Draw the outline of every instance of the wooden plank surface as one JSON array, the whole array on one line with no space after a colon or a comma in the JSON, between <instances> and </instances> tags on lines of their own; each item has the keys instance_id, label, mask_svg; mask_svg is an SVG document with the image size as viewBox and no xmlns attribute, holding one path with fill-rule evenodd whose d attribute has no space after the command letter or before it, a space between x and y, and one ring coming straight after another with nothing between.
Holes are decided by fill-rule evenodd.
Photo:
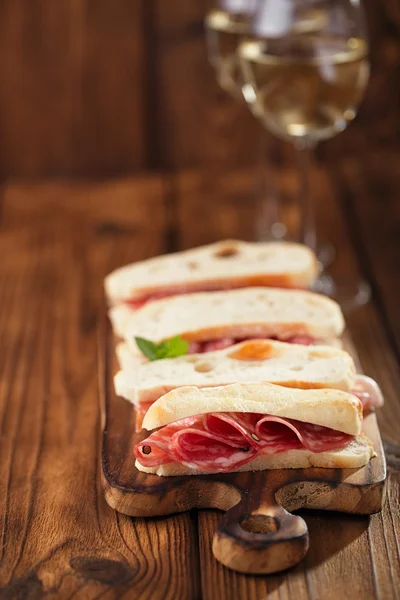
<instances>
[{"instance_id":1,"label":"wooden plank surface","mask_svg":"<svg viewBox=\"0 0 400 600\"><path fill-rule=\"evenodd\" d=\"M213 4L212 0L95 0L3 0L0 4L0 176L101 176L128 173L144 168L180 170L184 167L204 167L217 169L253 165L259 154L260 127L245 108L219 89L207 60L202 22L206 12ZM399 112L400 14L397 0L365 0L371 43L372 74L366 97L358 119L350 129L320 148L321 157L350 155L358 153L365 142L389 148L397 147L400 130ZM269 135L265 157L292 157L291 146L281 144Z\"/></svg>"},{"instance_id":2,"label":"wooden plank surface","mask_svg":"<svg viewBox=\"0 0 400 600\"><path fill-rule=\"evenodd\" d=\"M387 401L379 416L389 466L388 501L384 511L369 520L328 514L305 514L312 542L306 562L285 575L251 578L228 571L213 559L210 546L218 514L207 510L150 522L119 517L104 503L99 488L99 419L96 364L96 315L102 295L102 276L116 265L164 251L234 235L251 239L254 235L254 219L259 203L253 192L257 176L251 171L226 171L227 166L251 165L258 153L259 128L247 112L218 89L206 59L201 23L208 3L183 0L98 0L4 0L0 5L0 177L29 176L113 175L146 167L173 170L177 177L152 176L95 184L30 183L3 185L0 201L0 329L3 349L0 371L0 598L81 598L266 599L399 599L400 580L399 523L400 470L399 403L400 326L398 273L399 203L400 10L398 0L366 0L372 47L372 78L358 120L344 133L320 147L318 155L330 172L315 173L313 183L322 239L332 238L340 248L336 272L353 279L360 267L373 285L374 303L346 317L365 371L379 381ZM270 138L268 156L277 167L284 199L296 194L296 173L285 165L294 158L290 147Z\"/></svg>"},{"instance_id":3,"label":"wooden plank surface","mask_svg":"<svg viewBox=\"0 0 400 600\"><path fill-rule=\"evenodd\" d=\"M400 496L400 476L399 472L400 440L399 428L400 408L398 397L400 382L398 363L387 338L381 315L373 303L347 316L347 322L365 372L375 378L382 387L386 400L385 408L378 413L379 421L388 450L391 454L387 504L382 514L371 517L369 529L367 519L335 515L305 515L310 534L311 544L306 561L287 575L271 576L266 580L228 573L212 556L210 551L213 533L218 518L216 512L202 511L199 516L200 556L203 592L205 598L212 599L216 585L221 598L231 599L240 590L239 598L264 598L267 590L270 598L319 598L336 599L343 595L356 598L396 598L400 582L398 505ZM178 210L181 236L178 241L184 248L194 243L205 243L216 239L220 236L228 237L241 235L250 239L254 233L253 225L260 209L259 199L254 194L254 174L250 172L233 173L217 178L212 174L192 171L181 174L178 183ZM344 191L338 180L340 167L336 166L330 173L318 168L311 176L320 234L324 241L331 240L337 247L337 259L333 273L350 282L361 275L354 251L358 241L371 248L370 238L355 240L340 201L340 196ZM296 194L296 172L287 168L281 174L280 194L284 197ZM347 180L347 189L359 190L357 179ZM363 198L367 206L372 205L374 189L370 189L370 195ZM379 263L379 254L375 246L376 267ZM391 202L399 201L398 194Z\"/></svg>"},{"instance_id":4,"label":"wooden plank surface","mask_svg":"<svg viewBox=\"0 0 400 600\"><path fill-rule=\"evenodd\" d=\"M3 216L0 233L1 254L8 257L0 266L0 326L2 342L0 424L0 598L115 598L120 597L186 599L199 597L196 521L189 513L149 523L118 515L106 505L100 490L100 422L97 363L97 314L102 297L102 279L106 273L120 263L165 251L164 239L166 212L162 178L147 179L114 183L111 187L58 185L6 188L3 194ZM83 211L84 197L91 199Z\"/></svg>"},{"instance_id":5,"label":"wooden plank surface","mask_svg":"<svg viewBox=\"0 0 400 600\"><path fill-rule=\"evenodd\" d=\"M0 175L5 176L23 176L34 177L47 176L112 175L145 167L147 163L148 141L147 123L145 23L144 14L145 0L117 0L113 2L98 0L6 0L0 3L0 132L2 140L0 151Z\"/></svg>"},{"instance_id":6,"label":"wooden plank surface","mask_svg":"<svg viewBox=\"0 0 400 600\"><path fill-rule=\"evenodd\" d=\"M156 108L160 129L160 165L173 169L203 165L215 169L228 166L253 165L258 155L260 128L244 103L233 100L227 93L221 90L216 82L213 71L208 61L203 22L206 13L207 3L203 1L190 2L179 0L172 3L167 0L156 0L154 11L154 29L157 33L155 48L156 53L157 75L156 81L158 96Z\"/></svg>"},{"instance_id":7,"label":"wooden plank surface","mask_svg":"<svg viewBox=\"0 0 400 600\"><path fill-rule=\"evenodd\" d=\"M351 160L347 162L341 176L337 180L344 206L355 225L359 224L360 230L357 234L369 241L365 245L363 260L369 270L369 274L374 283L376 295L386 319L387 328L398 353L400 353L400 315L398 309L400 298L400 289L398 284L397 245L400 238L400 207L399 202L400 174L398 166L400 162L400 153L397 149L389 152L376 151L365 154L362 162ZM371 189L378 199L375 203L370 201Z\"/></svg>"},{"instance_id":8,"label":"wooden plank surface","mask_svg":"<svg viewBox=\"0 0 400 600\"><path fill-rule=\"evenodd\" d=\"M50 598L84 597L191 598L270 598L339 598L350 593L353 598L396 598L400 580L399 557L399 401L400 378L398 361L390 345L380 309L374 303L346 317L364 370L379 381L387 400L378 416L386 447L389 469L388 500L384 511L368 520L361 517L304 513L312 541L306 561L288 573L263 578L240 575L220 566L211 555L211 543L218 514L204 511L149 521L120 517L105 505L99 487L99 416L96 365L96 315L102 299L102 276L116 265L167 250L173 242L181 248L229 235L253 236L252 221L258 203L248 203L255 176L249 171L229 173L213 180L208 173L190 171L171 181L155 176L101 184L11 184L3 190L0 232L1 265L0 326L5 354L1 362L0 449L0 598L24 597L27 590L40 599L47 591ZM368 204L375 189L361 189L353 168L330 172L316 171L313 176L319 210L319 224L326 237L340 245L338 271L353 278L358 271L352 243L362 243L367 258L373 254L374 261L366 265L374 277L380 278L379 247L374 239L353 236L343 218L339 196L352 189ZM281 182L286 195L296 193L296 174L289 168ZM168 202L173 195L176 203L177 234L171 238L171 216ZM393 203L397 192L394 186L391 190ZM380 288L384 299L387 287ZM385 217L383 227L391 226Z\"/></svg>"}]
</instances>

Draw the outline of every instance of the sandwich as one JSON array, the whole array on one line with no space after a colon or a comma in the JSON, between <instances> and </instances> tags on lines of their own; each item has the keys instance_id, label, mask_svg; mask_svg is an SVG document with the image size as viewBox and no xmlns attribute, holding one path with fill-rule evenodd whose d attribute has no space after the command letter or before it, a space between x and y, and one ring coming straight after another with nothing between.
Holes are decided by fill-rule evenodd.
<instances>
[{"instance_id":1,"label":"sandwich","mask_svg":"<svg viewBox=\"0 0 400 600\"><path fill-rule=\"evenodd\" d=\"M134 451L137 469L144 472L165 476L264 470L271 469L320 467L325 468L356 468L364 466L374 454L371 442L361 433L362 423L362 406L358 398L344 391L327 389L311 390L291 389L266 383L256 384L238 384L200 389L193 386L176 389L163 396L150 407L144 419L143 425L151 434L135 445Z\"/></svg>"},{"instance_id":2,"label":"sandwich","mask_svg":"<svg viewBox=\"0 0 400 600\"><path fill-rule=\"evenodd\" d=\"M227 240L221 242L181 252L156 257L125 266L114 271L105 280L105 290L110 306L122 303L134 309L138 308L148 302L162 297L199 291L210 291L257 286L293 288L309 288L318 274L318 264L314 253L306 246L298 244L280 242L264 243L250 243L233 240Z\"/></svg>"},{"instance_id":3,"label":"sandwich","mask_svg":"<svg viewBox=\"0 0 400 600\"><path fill-rule=\"evenodd\" d=\"M169 391L186 386L195 386L199 388L222 386L235 383L253 383L266 382L290 388L309 389L330 388L354 393L361 399L364 408L382 405L382 396L376 382L361 375L357 376L353 359L347 352L333 347L290 344L269 340L252 340L237 344L229 348L203 354L195 354L153 361L143 362L140 357L132 354L126 344L118 344L117 353L121 367L114 379L116 393L134 404L136 416L136 430L141 429L144 416L155 401Z\"/></svg>"},{"instance_id":4,"label":"sandwich","mask_svg":"<svg viewBox=\"0 0 400 600\"><path fill-rule=\"evenodd\" d=\"M123 305L116 306L110 309L109 314L115 333L125 339L132 352L138 352L135 337L146 338L156 343L178 336L190 343L189 353L200 353L225 348L248 339L275 339L286 342L308 344L314 343L323 344L337 343L344 328L344 319L339 305L325 296L307 291L257 287L225 291L193 293L156 300L134 311Z\"/></svg>"}]
</instances>

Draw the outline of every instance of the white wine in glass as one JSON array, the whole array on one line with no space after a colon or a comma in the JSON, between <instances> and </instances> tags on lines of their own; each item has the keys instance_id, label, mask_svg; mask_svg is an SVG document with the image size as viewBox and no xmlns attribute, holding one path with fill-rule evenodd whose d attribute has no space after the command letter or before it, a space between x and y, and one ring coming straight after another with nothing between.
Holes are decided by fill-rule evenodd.
<instances>
[{"instance_id":1,"label":"white wine in glass","mask_svg":"<svg viewBox=\"0 0 400 600\"><path fill-rule=\"evenodd\" d=\"M316 248L316 235L309 181L309 165L313 150L318 142L332 137L344 130L355 117L360 103L364 95L369 76L368 47L361 6L359 0L258 0L248 38L242 41L238 50L244 80L254 90L256 114L268 130L281 138L292 141L299 152L301 184L300 208L301 212L301 223L298 239L312 247ZM326 275L322 275L317 283L316 289L335 298L346 308L365 303L369 298L369 287L365 284L339 285ZM314 28L307 16L313 12L319 16Z\"/></svg>"},{"instance_id":2,"label":"white wine in glass","mask_svg":"<svg viewBox=\"0 0 400 600\"><path fill-rule=\"evenodd\" d=\"M279 136L288 139L306 141L313 144L321 140L330 138L346 128L347 124L356 117L356 110L363 97L369 74L366 42L359 38L344 39L326 36L299 35L291 37L290 42L283 40L273 40L269 42L262 40L244 42L241 47L241 59L246 80L252 84L260 117L269 130Z\"/></svg>"},{"instance_id":3,"label":"white wine in glass","mask_svg":"<svg viewBox=\"0 0 400 600\"><path fill-rule=\"evenodd\" d=\"M209 61L214 69L219 85L235 99L241 102L245 101L254 114L255 109L252 105L255 99L253 87L245 83L239 60L238 51L239 44L250 36L251 18L257 5L257 0L216 0L214 8L206 15L205 22L206 39ZM260 211L255 225L257 240L266 240L280 238L285 232L284 226L279 221L279 201L275 190L265 167L265 135L260 138L260 179L257 183L256 197L260 197Z\"/></svg>"},{"instance_id":4,"label":"white wine in glass","mask_svg":"<svg viewBox=\"0 0 400 600\"><path fill-rule=\"evenodd\" d=\"M206 31L208 42L210 61L215 70L216 75L219 85L226 91L236 97L241 98L244 82L237 54L237 49L240 42L245 36L249 34L249 16L244 14L232 14L226 11L215 9L208 14L206 18Z\"/></svg>"},{"instance_id":5,"label":"white wine in glass","mask_svg":"<svg viewBox=\"0 0 400 600\"><path fill-rule=\"evenodd\" d=\"M205 20L205 24L209 57L210 62L215 69L217 80L223 89L237 98L242 100L244 91L244 81L237 52L240 42L250 34L250 21L257 0L220 0L219 5L208 13Z\"/></svg>"}]
</instances>

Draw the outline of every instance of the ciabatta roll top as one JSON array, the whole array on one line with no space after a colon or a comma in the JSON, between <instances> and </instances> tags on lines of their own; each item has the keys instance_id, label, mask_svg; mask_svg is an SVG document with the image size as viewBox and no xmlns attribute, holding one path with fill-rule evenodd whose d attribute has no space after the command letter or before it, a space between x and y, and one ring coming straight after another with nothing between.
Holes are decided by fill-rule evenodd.
<instances>
[{"instance_id":1,"label":"ciabatta roll top","mask_svg":"<svg viewBox=\"0 0 400 600\"><path fill-rule=\"evenodd\" d=\"M179 335L189 341L208 341L228 337L241 340L252 338L275 338L284 341L294 336L305 335L317 341L340 337L344 329L344 320L339 305L327 297L307 291L255 287L243 289L215 292L186 294L153 301L134 311L123 305L114 307L109 311L115 333L125 339L132 349L136 350L135 337L142 337L157 342Z\"/></svg>"},{"instance_id":2,"label":"ciabatta roll top","mask_svg":"<svg viewBox=\"0 0 400 600\"><path fill-rule=\"evenodd\" d=\"M199 389L193 386L176 389L167 393L151 405L143 420L143 428L150 431L192 416L211 413L251 413L271 415L300 421L356 436L360 435L362 424L362 404L358 398L349 393L338 390L325 389L305 390L286 388L269 383L255 384L237 384Z\"/></svg>"},{"instance_id":3,"label":"ciabatta roll top","mask_svg":"<svg viewBox=\"0 0 400 600\"><path fill-rule=\"evenodd\" d=\"M105 290L110 303L147 299L156 294L170 294L202 290L227 289L257 285L262 286L307 288L312 284L318 272L316 257L308 247L298 244L280 242L266 243L251 243L234 240L226 240L198 248L156 257L119 268L105 278Z\"/></svg>"},{"instance_id":4,"label":"ciabatta roll top","mask_svg":"<svg viewBox=\"0 0 400 600\"><path fill-rule=\"evenodd\" d=\"M195 386L199 387L218 386L239 382L243 383L268 382L294 388L306 389L315 388L330 388L350 391L355 384L355 366L352 357L345 351L325 346L308 346L286 343L270 340L252 340L237 344L228 348L204 354L194 354L151 362L144 362L141 357L130 352L128 346L122 343L117 346L117 353L122 370L115 377L116 393L136 404L154 401L169 391L184 386Z\"/></svg>"}]
</instances>

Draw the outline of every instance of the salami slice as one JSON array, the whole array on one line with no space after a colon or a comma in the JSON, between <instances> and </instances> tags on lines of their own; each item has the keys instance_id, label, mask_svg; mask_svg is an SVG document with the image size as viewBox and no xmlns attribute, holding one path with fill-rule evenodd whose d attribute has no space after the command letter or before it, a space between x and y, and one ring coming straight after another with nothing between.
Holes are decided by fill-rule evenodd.
<instances>
[{"instance_id":1,"label":"salami slice","mask_svg":"<svg viewBox=\"0 0 400 600\"><path fill-rule=\"evenodd\" d=\"M171 296L176 294L183 293L178 291L174 292L159 292L143 297L139 299L133 299L124 301L124 305L125 304L134 309L137 310L139 309L148 303L156 300Z\"/></svg>"},{"instance_id":2,"label":"salami slice","mask_svg":"<svg viewBox=\"0 0 400 600\"><path fill-rule=\"evenodd\" d=\"M154 436L151 440L149 439L135 446L134 451L135 456L143 466L153 467L172 462L173 460L168 449L168 444L153 433Z\"/></svg>"},{"instance_id":3,"label":"salami slice","mask_svg":"<svg viewBox=\"0 0 400 600\"><path fill-rule=\"evenodd\" d=\"M257 415L246 413L214 413L203 416L203 421L206 432L207 431L220 441L226 441L232 445L239 447L243 446L244 442L254 446L254 440L252 436L255 431L255 425L257 421Z\"/></svg>"},{"instance_id":4,"label":"salami slice","mask_svg":"<svg viewBox=\"0 0 400 600\"><path fill-rule=\"evenodd\" d=\"M227 337L223 338L204 343L202 351L204 353L213 351L222 350L232 346L236 343L235 338Z\"/></svg>"},{"instance_id":5,"label":"salami slice","mask_svg":"<svg viewBox=\"0 0 400 600\"><path fill-rule=\"evenodd\" d=\"M180 286L176 286L172 288L166 288L159 291L141 297L137 299L128 299L121 301L126 305L130 306L131 308L138 309L148 303L161 299L177 295L182 295L189 294L194 292L207 291L218 291L218 287L213 288L209 287L207 290L197 289L190 289L186 286L182 285Z\"/></svg>"},{"instance_id":6,"label":"salami slice","mask_svg":"<svg viewBox=\"0 0 400 600\"><path fill-rule=\"evenodd\" d=\"M228 348L238 343L255 339L268 339L277 340L279 339L276 337L252 336L245 338L232 338L228 337L215 339L210 341L194 341L190 343L188 352L189 354L198 353L205 353ZM311 345L315 343L315 339L310 336L304 335L297 335L282 341L289 343L305 345Z\"/></svg>"},{"instance_id":7,"label":"salami slice","mask_svg":"<svg viewBox=\"0 0 400 600\"><path fill-rule=\"evenodd\" d=\"M311 345L315 343L315 339L312 337L308 335L302 334L304 335L299 335L293 336L284 341L288 343L303 345Z\"/></svg>"},{"instance_id":8,"label":"salami slice","mask_svg":"<svg viewBox=\"0 0 400 600\"><path fill-rule=\"evenodd\" d=\"M141 297L133 299L125 298L126 299L121 298L114 304L122 303L134 309L140 308L146 304L156 300L177 295L182 295L199 292L209 292L233 289L237 289L248 286L247 282L241 284L230 286L222 286L217 284L213 285L203 285L199 282L200 284L189 287L186 285L177 285L173 287L166 287L152 293L142 295ZM303 287L281 286L293 289L303 290L307 288Z\"/></svg>"},{"instance_id":9,"label":"salami slice","mask_svg":"<svg viewBox=\"0 0 400 600\"><path fill-rule=\"evenodd\" d=\"M190 342L188 350L188 354L198 354L203 352L202 347L203 349L203 343L194 341L195 342Z\"/></svg>"},{"instance_id":10,"label":"salami slice","mask_svg":"<svg viewBox=\"0 0 400 600\"><path fill-rule=\"evenodd\" d=\"M347 445L353 438L353 436L324 427L290 419L286 419L270 416L264 416L258 421L256 431L260 439L260 444L264 450L269 449L274 443L287 445L292 447L286 449L292 449L304 447L313 452L322 452L341 448ZM287 431L289 429L291 433Z\"/></svg>"},{"instance_id":11,"label":"salami slice","mask_svg":"<svg viewBox=\"0 0 400 600\"><path fill-rule=\"evenodd\" d=\"M153 402L141 402L143 403L136 404L135 407L135 429L136 431L140 431L142 429L143 419Z\"/></svg>"},{"instance_id":12,"label":"salami slice","mask_svg":"<svg viewBox=\"0 0 400 600\"><path fill-rule=\"evenodd\" d=\"M147 304L148 300L149 299L142 299L138 300L128 300L122 303L128 306L130 308L134 310L136 310Z\"/></svg>"},{"instance_id":13,"label":"salami slice","mask_svg":"<svg viewBox=\"0 0 400 600\"><path fill-rule=\"evenodd\" d=\"M384 402L382 394L380 389L376 382L372 379L365 376L361 375L356 378L355 386L351 392L353 394L357 396L361 401L363 406L363 411L368 410L372 408L381 407Z\"/></svg>"},{"instance_id":14,"label":"salami slice","mask_svg":"<svg viewBox=\"0 0 400 600\"><path fill-rule=\"evenodd\" d=\"M171 424L154 432L147 438L141 442L135 445L134 450L135 457L144 465L151 467L174 461L170 451L170 442L174 434L184 428L188 428L198 423L198 417L191 417Z\"/></svg>"},{"instance_id":15,"label":"salami slice","mask_svg":"<svg viewBox=\"0 0 400 600\"><path fill-rule=\"evenodd\" d=\"M353 436L324 427L273 416L248 413L213 413L206 415L201 415L182 420L166 426L155 432L135 447L135 456L143 466L156 466L170 462L178 462L194 469L216 472L228 472L250 461L258 455L271 455L298 449L305 448L316 453L343 448L352 440Z\"/></svg>"},{"instance_id":16,"label":"salami slice","mask_svg":"<svg viewBox=\"0 0 400 600\"><path fill-rule=\"evenodd\" d=\"M340 449L346 447L354 438L354 436L325 427L292 421L292 425L294 422L298 428L299 436L304 446L313 452L317 453Z\"/></svg>"},{"instance_id":17,"label":"salami slice","mask_svg":"<svg viewBox=\"0 0 400 600\"><path fill-rule=\"evenodd\" d=\"M225 442L219 440L213 435L207 432L191 428L179 431L172 437L169 448L171 453L175 460L192 468L196 468L201 470L217 472L227 472L249 462L256 455L256 450L243 440L242 447L238 446L237 444L233 445L227 440Z\"/></svg>"}]
</instances>

